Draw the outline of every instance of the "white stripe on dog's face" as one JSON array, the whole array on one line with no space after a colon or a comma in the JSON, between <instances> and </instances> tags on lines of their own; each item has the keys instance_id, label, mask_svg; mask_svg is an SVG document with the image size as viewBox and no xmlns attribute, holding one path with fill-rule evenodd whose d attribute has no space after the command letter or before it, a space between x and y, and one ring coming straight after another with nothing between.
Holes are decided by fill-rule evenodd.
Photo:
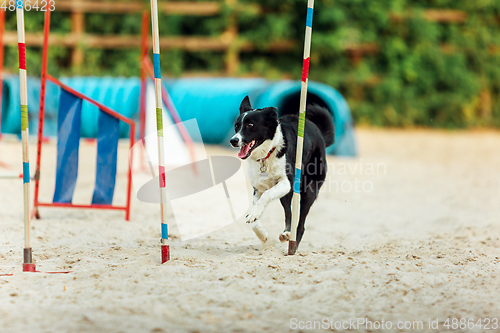
<instances>
[{"instance_id":1,"label":"white stripe on dog's face","mask_svg":"<svg viewBox=\"0 0 500 333\"><path fill-rule=\"evenodd\" d=\"M243 128L243 126L240 126L240 128L238 132L232 137L230 141L237 140L238 140L236 144L231 143L232 146L235 147L241 147L243 144L242 140L242 136L241 132ZM243 124L245 118L250 111L249 111L242 113L241 124Z\"/></svg>"},{"instance_id":2,"label":"white stripe on dog's face","mask_svg":"<svg viewBox=\"0 0 500 333\"><path fill-rule=\"evenodd\" d=\"M249 111L245 112L244 111L243 116L241 120L242 125L244 121L244 120L247 115Z\"/></svg>"}]
</instances>

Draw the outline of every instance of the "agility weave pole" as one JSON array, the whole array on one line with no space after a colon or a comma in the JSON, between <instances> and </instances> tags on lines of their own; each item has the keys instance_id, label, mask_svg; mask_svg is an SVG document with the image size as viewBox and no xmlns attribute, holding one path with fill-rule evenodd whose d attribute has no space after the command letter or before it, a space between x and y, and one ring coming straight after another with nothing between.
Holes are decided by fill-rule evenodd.
<instances>
[{"instance_id":1,"label":"agility weave pole","mask_svg":"<svg viewBox=\"0 0 500 333\"><path fill-rule=\"evenodd\" d=\"M300 213L300 198L301 176L303 149L304 132L305 124L306 108L307 92L309 69L312 28L314 0L308 0L304 48L302 75L300 102L298 129L297 145L295 167L295 175L293 188L292 207L292 211L291 232L289 242L288 255L294 255L297 249L297 230Z\"/></svg>"},{"instance_id":2,"label":"agility weave pole","mask_svg":"<svg viewBox=\"0 0 500 333\"><path fill-rule=\"evenodd\" d=\"M0 173L0 179L16 179L23 178L23 174L9 173Z\"/></svg>"},{"instance_id":3,"label":"agility weave pole","mask_svg":"<svg viewBox=\"0 0 500 333\"><path fill-rule=\"evenodd\" d=\"M3 85L2 74L3 74L4 52L3 38L5 27L5 11L1 9L0 10L0 139L2 135L1 132L1 123L2 107ZM0 166L2 165L0 161Z\"/></svg>"},{"instance_id":4,"label":"agility weave pole","mask_svg":"<svg viewBox=\"0 0 500 333\"><path fill-rule=\"evenodd\" d=\"M189 151L190 156L192 163L193 172L197 174L196 160L196 156L194 144L175 107L165 86L162 84L161 88L162 90L162 97L163 103L167 109L181 136ZM153 81L155 80L154 75L154 69L148 56L143 59L143 65L147 73Z\"/></svg>"},{"instance_id":5,"label":"agility weave pole","mask_svg":"<svg viewBox=\"0 0 500 333\"><path fill-rule=\"evenodd\" d=\"M155 80L156 112L158 148L159 174L160 199L161 215L161 262L162 264L170 260L170 249L168 243L168 227L167 222L166 199L165 163L164 149L163 126L162 93L160 58L159 35L158 19L157 0L151 0L151 11L152 29L153 49L154 73Z\"/></svg>"},{"instance_id":6,"label":"agility weave pole","mask_svg":"<svg viewBox=\"0 0 500 333\"><path fill-rule=\"evenodd\" d=\"M4 55L4 51L3 38L5 27L5 10L0 9L0 139L2 138L1 129L2 102L3 92L3 82L2 77L3 73ZM23 174L21 174L14 172L7 173L0 173L0 179L14 179L23 178ZM8 164L0 161L0 167L10 168Z\"/></svg>"},{"instance_id":7,"label":"agility weave pole","mask_svg":"<svg viewBox=\"0 0 500 333\"><path fill-rule=\"evenodd\" d=\"M141 53L140 76L141 81L140 92L140 134L139 139L144 142L145 136L146 114L146 93L148 80L148 76L155 83L155 79L154 66L151 62L148 52L149 44L148 46L149 31L148 27L149 23L149 13L144 10L142 17L141 44ZM165 86L162 83L161 87L162 91L162 99L165 106L174 123L189 151L192 163L194 173L197 174L196 163L196 155L193 141L183 123L176 108L175 107Z\"/></svg>"},{"instance_id":8,"label":"agility weave pole","mask_svg":"<svg viewBox=\"0 0 500 333\"><path fill-rule=\"evenodd\" d=\"M2 137L1 128L2 112L2 108L3 86L3 80L2 80L4 60L4 52L3 37L5 29L5 11L2 9L0 9L0 140ZM3 162L0 159L0 167L6 168L10 168L8 164ZM4 178L8 178L8 175L5 177L0 176L0 179Z\"/></svg>"},{"instance_id":9,"label":"agility weave pole","mask_svg":"<svg viewBox=\"0 0 500 333\"><path fill-rule=\"evenodd\" d=\"M29 162L29 154L28 139L29 135L28 122L28 110L27 87L26 55L24 17L24 9L23 0L17 0L16 6L17 24L19 63L20 89L21 119L22 137L23 172L23 190L24 194L23 198L24 212L24 252L23 271L32 272L36 271L36 268L32 261L32 251L30 241L30 222L29 199L29 187L30 183Z\"/></svg>"}]
</instances>

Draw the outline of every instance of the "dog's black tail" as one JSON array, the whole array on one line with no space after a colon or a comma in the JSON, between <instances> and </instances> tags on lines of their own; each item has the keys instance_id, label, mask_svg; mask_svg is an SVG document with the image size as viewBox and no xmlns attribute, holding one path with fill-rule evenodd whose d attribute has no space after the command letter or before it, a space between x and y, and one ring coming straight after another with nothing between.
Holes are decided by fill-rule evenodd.
<instances>
[{"instance_id":1,"label":"dog's black tail","mask_svg":"<svg viewBox=\"0 0 500 333\"><path fill-rule=\"evenodd\" d=\"M334 143L335 132L333 120L332 116L326 108L316 104L309 104L307 107L306 118L315 124L319 129L323 136L325 142L325 146L328 147Z\"/></svg>"}]
</instances>

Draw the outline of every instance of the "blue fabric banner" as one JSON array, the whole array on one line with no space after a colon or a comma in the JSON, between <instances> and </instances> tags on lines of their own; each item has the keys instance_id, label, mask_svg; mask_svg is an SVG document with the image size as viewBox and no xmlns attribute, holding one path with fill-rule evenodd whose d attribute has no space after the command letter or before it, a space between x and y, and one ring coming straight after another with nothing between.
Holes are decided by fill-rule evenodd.
<instances>
[{"instance_id":1,"label":"blue fabric banner","mask_svg":"<svg viewBox=\"0 0 500 333\"><path fill-rule=\"evenodd\" d=\"M58 114L58 128L56 178L55 190L53 200L54 203L71 203L76 183L78 172L79 148L81 125L81 118L82 100L79 98L61 89L61 93L60 98Z\"/></svg>"},{"instance_id":2,"label":"blue fabric banner","mask_svg":"<svg viewBox=\"0 0 500 333\"><path fill-rule=\"evenodd\" d=\"M92 204L104 204L111 205L113 200L114 191L116 179L118 143L120 132L119 130L120 120L100 110L98 120L97 146L96 179L94 192L92 200Z\"/></svg>"}]
</instances>

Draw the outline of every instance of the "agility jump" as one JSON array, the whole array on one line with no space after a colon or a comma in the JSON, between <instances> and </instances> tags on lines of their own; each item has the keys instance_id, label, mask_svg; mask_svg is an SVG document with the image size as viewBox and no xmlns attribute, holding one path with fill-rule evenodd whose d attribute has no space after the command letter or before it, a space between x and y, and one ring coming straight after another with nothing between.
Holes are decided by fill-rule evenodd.
<instances>
[{"instance_id":1,"label":"agility jump","mask_svg":"<svg viewBox=\"0 0 500 333\"><path fill-rule=\"evenodd\" d=\"M5 12L4 10L0 10L0 139L2 135L1 132L1 120L2 108L3 86L3 82L2 77L3 71L4 55L3 38L5 27ZM0 162L0 166L2 166L1 160Z\"/></svg>"},{"instance_id":2,"label":"agility jump","mask_svg":"<svg viewBox=\"0 0 500 333\"><path fill-rule=\"evenodd\" d=\"M140 101L140 119L139 138L146 145L145 139L146 133L146 128L147 92L148 78L154 85L155 81L155 75L154 66L148 54L149 46L149 27L150 15L149 11L144 11L142 17L141 50L140 77L141 81L139 103ZM189 153L192 167L195 174L197 173L196 166L196 157L194 143L183 123L175 106L165 86L161 83L161 96L163 104L175 127L186 147L185 147ZM146 166L142 165L142 169L146 169ZM143 162L145 158L141 158L140 161ZM148 113L154 110L148 109Z\"/></svg>"},{"instance_id":3,"label":"agility jump","mask_svg":"<svg viewBox=\"0 0 500 333\"><path fill-rule=\"evenodd\" d=\"M40 219L39 207L59 207L68 208L124 210L127 222L130 218L131 186L131 164L133 160L133 153L131 148L129 158L126 205L122 206L112 205L116 176L116 169L119 133L119 120L124 122L130 127L130 149L135 143L135 123L130 119L69 87L47 73L48 47L48 39L50 31L50 11L46 11L45 16L40 101L38 137L37 144L37 160L35 176L34 206L32 215ZM78 173L78 155L80 139L82 101L84 100L94 105L99 109L97 144L97 155L95 188L91 204L83 205L72 204L72 200ZM52 202L39 202L39 189L44 121L45 117L45 94L47 80L60 87L61 92L58 115L58 132L56 182L54 196Z\"/></svg>"}]
</instances>

